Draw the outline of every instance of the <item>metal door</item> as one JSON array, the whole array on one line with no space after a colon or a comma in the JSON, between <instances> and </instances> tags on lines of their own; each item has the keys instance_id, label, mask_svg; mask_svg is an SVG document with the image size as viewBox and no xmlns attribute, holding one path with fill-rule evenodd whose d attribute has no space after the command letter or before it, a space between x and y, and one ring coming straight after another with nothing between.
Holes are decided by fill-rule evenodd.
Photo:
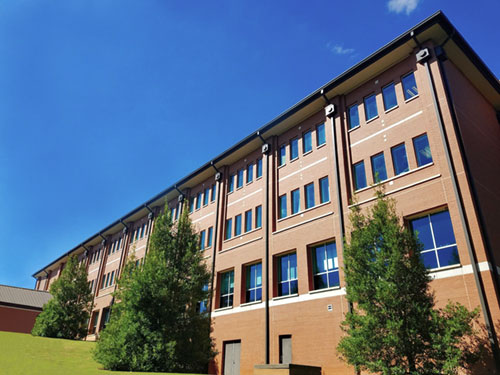
<instances>
[{"instance_id":1,"label":"metal door","mask_svg":"<svg viewBox=\"0 0 500 375\"><path fill-rule=\"evenodd\" d=\"M280 341L280 363L287 364L293 363L292 362L292 337L289 335L284 335L279 337Z\"/></svg>"},{"instance_id":2,"label":"metal door","mask_svg":"<svg viewBox=\"0 0 500 375\"><path fill-rule=\"evenodd\" d=\"M240 354L241 342L228 342L224 344L224 375L240 375Z\"/></svg>"}]
</instances>

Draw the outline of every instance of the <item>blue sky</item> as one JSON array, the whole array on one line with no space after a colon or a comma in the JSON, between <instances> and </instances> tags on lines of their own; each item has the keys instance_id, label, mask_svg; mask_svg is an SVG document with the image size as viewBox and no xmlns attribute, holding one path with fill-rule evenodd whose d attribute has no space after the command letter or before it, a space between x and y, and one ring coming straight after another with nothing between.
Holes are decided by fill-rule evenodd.
<instances>
[{"instance_id":1,"label":"blue sky","mask_svg":"<svg viewBox=\"0 0 500 375\"><path fill-rule=\"evenodd\" d=\"M500 4L499 0L468 2L463 1L395 0L341 2L276 0L263 2L238 1L198 2L155 0L5 0L0 3L0 256L0 283L33 288L32 273L209 160L360 60L439 9L443 11L495 74L500 75L498 19Z\"/></svg>"}]
</instances>

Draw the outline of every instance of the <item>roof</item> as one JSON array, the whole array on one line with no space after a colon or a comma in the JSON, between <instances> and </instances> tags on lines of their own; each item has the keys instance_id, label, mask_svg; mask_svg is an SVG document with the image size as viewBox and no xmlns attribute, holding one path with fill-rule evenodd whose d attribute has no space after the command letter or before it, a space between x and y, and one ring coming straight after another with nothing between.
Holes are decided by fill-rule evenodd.
<instances>
[{"instance_id":1,"label":"roof","mask_svg":"<svg viewBox=\"0 0 500 375\"><path fill-rule=\"evenodd\" d=\"M51 293L44 291L40 291L12 286L0 285L0 305L5 305L36 308L37 309L42 309L43 305L49 301L52 297Z\"/></svg>"},{"instance_id":2,"label":"roof","mask_svg":"<svg viewBox=\"0 0 500 375\"><path fill-rule=\"evenodd\" d=\"M188 188L212 176L215 172L214 166L219 167L229 164L237 160L246 152L254 151L262 144L261 137L266 138L284 131L286 126L297 122L322 109L325 104L324 95L329 99L348 92L361 82L371 78L379 71L389 68L395 61L408 56L417 47L416 38L421 42L431 39L438 45L444 43L444 49L449 57L494 106L496 110L500 110L500 82L450 22L442 11L438 11L396 38L332 80L321 87L236 144L209 161L199 168L161 192L146 202L120 218L36 272L32 276L36 278L52 266L56 266L71 254L79 250L83 251L83 245L90 246L100 242L100 236L116 232L125 222L139 218L139 214L148 214L148 207L155 207L160 205L166 200L172 199L178 194L178 189Z\"/></svg>"}]
</instances>

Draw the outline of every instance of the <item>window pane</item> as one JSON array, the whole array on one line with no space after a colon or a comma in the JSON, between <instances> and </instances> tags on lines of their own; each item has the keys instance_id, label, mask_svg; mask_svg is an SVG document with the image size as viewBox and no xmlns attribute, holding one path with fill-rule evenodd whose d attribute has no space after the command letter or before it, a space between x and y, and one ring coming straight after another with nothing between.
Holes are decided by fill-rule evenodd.
<instances>
[{"instance_id":1,"label":"window pane","mask_svg":"<svg viewBox=\"0 0 500 375\"><path fill-rule=\"evenodd\" d=\"M421 253L420 257L422 261L427 269L431 269L438 268L438 265L436 256L435 251L428 251L430 252Z\"/></svg>"},{"instance_id":2,"label":"window pane","mask_svg":"<svg viewBox=\"0 0 500 375\"><path fill-rule=\"evenodd\" d=\"M287 216L287 206L286 195L283 195L279 197L279 218L283 218Z\"/></svg>"},{"instance_id":3,"label":"window pane","mask_svg":"<svg viewBox=\"0 0 500 375\"><path fill-rule=\"evenodd\" d=\"M199 192L197 196L196 209L199 209L201 207L202 197L202 192Z\"/></svg>"},{"instance_id":4,"label":"window pane","mask_svg":"<svg viewBox=\"0 0 500 375\"><path fill-rule=\"evenodd\" d=\"M319 146L326 143L325 130L325 124L321 124L316 127L317 142L317 146Z\"/></svg>"},{"instance_id":5,"label":"window pane","mask_svg":"<svg viewBox=\"0 0 500 375\"><path fill-rule=\"evenodd\" d=\"M240 214L235 217L235 236L237 236L241 234L242 216L241 214Z\"/></svg>"},{"instance_id":6,"label":"window pane","mask_svg":"<svg viewBox=\"0 0 500 375\"><path fill-rule=\"evenodd\" d=\"M308 131L303 134L303 153L306 153L312 150L312 132L310 131Z\"/></svg>"},{"instance_id":7,"label":"window pane","mask_svg":"<svg viewBox=\"0 0 500 375\"><path fill-rule=\"evenodd\" d=\"M247 232L251 231L252 227L252 210L249 210L245 212L245 232Z\"/></svg>"},{"instance_id":8,"label":"window pane","mask_svg":"<svg viewBox=\"0 0 500 375\"><path fill-rule=\"evenodd\" d=\"M286 146L284 145L280 147L279 165L280 166L284 165L286 161Z\"/></svg>"},{"instance_id":9,"label":"window pane","mask_svg":"<svg viewBox=\"0 0 500 375\"><path fill-rule=\"evenodd\" d=\"M262 175L262 159L258 159L257 162L257 178L261 177Z\"/></svg>"},{"instance_id":10,"label":"window pane","mask_svg":"<svg viewBox=\"0 0 500 375\"><path fill-rule=\"evenodd\" d=\"M200 248L202 251L205 247L205 233L207 233L203 230L202 232L201 230L200 237Z\"/></svg>"},{"instance_id":11,"label":"window pane","mask_svg":"<svg viewBox=\"0 0 500 375\"><path fill-rule=\"evenodd\" d=\"M301 190L297 189L291 192L291 194L292 214L298 213L300 210L300 191Z\"/></svg>"},{"instance_id":12,"label":"window pane","mask_svg":"<svg viewBox=\"0 0 500 375\"><path fill-rule=\"evenodd\" d=\"M237 184L237 188L241 188L243 185L243 176L244 172L243 169L239 169L241 170L238 170L237 174L238 174Z\"/></svg>"},{"instance_id":13,"label":"window pane","mask_svg":"<svg viewBox=\"0 0 500 375\"><path fill-rule=\"evenodd\" d=\"M229 192L233 192L234 188L234 177L235 177L234 175L230 175L229 178L229 189L228 187Z\"/></svg>"},{"instance_id":14,"label":"window pane","mask_svg":"<svg viewBox=\"0 0 500 375\"><path fill-rule=\"evenodd\" d=\"M261 287L262 285L262 264L260 263L256 265L256 285L257 287Z\"/></svg>"},{"instance_id":15,"label":"window pane","mask_svg":"<svg viewBox=\"0 0 500 375\"><path fill-rule=\"evenodd\" d=\"M280 258L279 280L280 282L289 280L288 269L288 256L284 256Z\"/></svg>"},{"instance_id":16,"label":"window pane","mask_svg":"<svg viewBox=\"0 0 500 375\"><path fill-rule=\"evenodd\" d=\"M296 280L294 280L290 282L290 294L298 294L298 281Z\"/></svg>"},{"instance_id":17,"label":"window pane","mask_svg":"<svg viewBox=\"0 0 500 375\"><path fill-rule=\"evenodd\" d=\"M324 203L329 201L330 200L329 193L329 182L328 177L325 177L319 180L320 184L320 197L321 203Z\"/></svg>"},{"instance_id":18,"label":"window pane","mask_svg":"<svg viewBox=\"0 0 500 375\"><path fill-rule=\"evenodd\" d=\"M327 271L327 262L325 248L324 246L319 246L314 249L314 251L313 255L315 259L313 270L314 273L322 273Z\"/></svg>"},{"instance_id":19,"label":"window pane","mask_svg":"<svg viewBox=\"0 0 500 375\"><path fill-rule=\"evenodd\" d=\"M340 285L339 280L339 271L329 272L328 277L329 287L339 286Z\"/></svg>"},{"instance_id":20,"label":"window pane","mask_svg":"<svg viewBox=\"0 0 500 375\"><path fill-rule=\"evenodd\" d=\"M290 279L297 279L297 261L296 254L294 253L289 255L290 273Z\"/></svg>"},{"instance_id":21,"label":"window pane","mask_svg":"<svg viewBox=\"0 0 500 375\"><path fill-rule=\"evenodd\" d=\"M354 177L355 189L358 190L363 188L367 186L366 177L365 173L364 162L363 161L354 165Z\"/></svg>"},{"instance_id":22,"label":"window pane","mask_svg":"<svg viewBox=\"0 0 500 375\"><path fill-rule=\"evenodd\" d=\"M215 201L216 197L216 185L214 184L212 185L211 196L211 201Z\"/></svg>"},{"instance_id":23,"label":"window pane","mask_svg":"<svg viewBox=\"0 0 500 375\"><path fill-rule=\"evenodd\" d=\"M414 138L413 141L417 162L417 165L420 166L432 163L432 157L430 147L428 141L427 135L425 133L424 135Z\"/></svg>"},{"instance_id":24,"label":"window pane","mask_svg":"<svg viewBox=\"0 0 500 375\"><path fill-rule=\"evenodd\" d=\"M208 205L209 202L210 188L206 188L204 194L204 200L203 204L206 205Z\"/></svg>"},{"instance_id":25,"label":"window pane","mask_svg":"<svg viewBox=\"0 0 500 375\"><path fill-rule=\"evenodd\" d=\"M455 246L451 246L453 247L448 247L443 249L439 249L438 252L439 263L440 267L444 267L453 265L461 263L460 262L457 247Z\"/></svg>"},{"instance_id":26,"label":"window pane","mask_svg":"<svg viewBox=\"0 0 500 375\"><path fill-rule=\"evenodd\" d=\"M336 243L331 243L326 245L327 257L328 260L327 265L328 270L337 269L338 269L338 263L337 256Z\"/></svg>"},{"instance_id":27,"label":"window pane","mask_svg":"<svg viewBox=\"0 0 500 375\"><path fill-rule=\"evenodd\" d=\"M247 183L249 183L253 181L253 164L249 164L247 167Z\"/></svg>"},{"instance_id":28,"label":"window pane","mask_svg":"<svg viewBox=\"0 0 500 375\"><path fill-rule=\"evenodd\" d=\"M375 94L369 96L364 99L365 115L365 117L367 121L378 116L378 112L376 103L376 99Z\"/></svg>"},{"instance_id":29,"label":"window pane","mask_svg":"<svg viewBox=\"0 0 500 375\"><path fill-rule=\"evenodd\" d=\"M280 283L279 285L278 292L279 296L289 295L290 294L289 289L289 283L287 282L283 283Z\"/></svg>"},{"instance_id":30,"label":"window pane","mask_svg":"<svg viewBox=\"0 0 500 375\"><path fill-rule=\"evenodd\" d=\"M292 160L298 158L298 140L297 138L290 140L290 159Z\"/></svg>"},{"instance_id":31,"label":"window pane","mask_svg":"<svg viewBox=\"0 0 500 375\"><path fill-rule=\"evenodd\" d=\"M450 216L448 211L444 211L429 216L432 224L432 228L434 235L437 248L438 247L454 244L456 243Z\"/></svg>"},{"instance_id":32,"label":"window pane","mask_svg":"<svg viewBox=\"0 0 500 375\"><path fill-rule=\"evenodd\" d=\"M305 208L307 209L315 206L314 187L314 183L311 183L305 186L305 196L306 206Z\"/></svg>"},{"instance_id":33,"label":"window pane","mask_svg":"<svg viewBox=\"0 0 500 375\"><path fill-rule=\"evenodd\" d=\"M382 89L384 108L386 110L388 110L397 106L397 101L396 96L395 87L394 83L392 83Z\"/></svg>"},{"instance_id":34,"label":"window pane","mask_svg":"<svg viewBox=\"0 0 500 375\"><path fill-rule=\"evenodd\" d=\"M411 225L412 229L419 240L423 245L423 250L434 249L434 243L432 237L432 233L430 227L429 215L424 217L416 219L411 221Z\"/></svg>"},{"instance_id":35,"label":"window pane","mask_svg":"<svg viewBox=\"0 0 500 375\"><path fill-rule=\"evenodd\" d=\"M256 228L260 228L262 224L262 206L257 206L255 210L256 210Z\"/></svg>"},{"instance_id":36,"label":"window pane","mask_svg":"<svg viewBox=\"0 0 500 375\"><path fill-rule=\"evenodd\" d=\"M323 289L328 287L328 276L325 272L325 274L315 275L314 278L314 289Z\"/></svg>"},{"instance_id":37,"label":"window pane","mask_svg":"<svg viewBox=\"0 0 500 375\"><path fill-rule=\"evenodd\" d=\"M210 247L212 246L213 228L214 227L210 227L208 230L208 239L207 246Z\"/></svg>"},{"instance_id":38,"label":"window pane","mask_svg":"<svg viewBox=\"0 0 500 375\"><path fill-rule=\"evenodd\" d=\"M402 78L402 83L404 94L405 100L411 99L413 97L417 95L418 95L418 91L415 80L414 73L412 72Z\"/></svg>"},{"instance_id":39,"label":"window pane","mask_svg":"<svg viewBox=\"0 0 500 375\"><path fill-rule=\"evenodd\" d=\"M348 117L349 129L352 129L360 125L359 119L358 106L357 104L350 107L349 106L348 113Z\"/></svg>"},{"instance_id":40,"label":"window pane","mask_svg":"<svg viewBox=\"0 0 500 375\"><path fill-rule=\"evenodd\" d=\"M408 172L409 170L408 162L406 152L405 146L406 145L402 144L391 149L392 156L395 175L398 175L405 172Z\"/></svg>"},{"instance_id":41,"label":"window pane","mask_svg":"<svg viewBox=\"0 0 500 375\"><path fill-rule=\"evenodd\" d=\"M226 239L230 239L232 236L232 219L227 219L226 222Z\"/></svg>"},{"instance_id":42,"label":"window pane","mask_svg":"<svg viewBox=\"0 0 500 375\"><path fill-rule=\"evenodd\" d=\"M372 166L373 178L374 182L376 182L383 181L387 179L387 175L384 154L382 153L379 154L371 157Z\"/></svg>"}]
</instances>

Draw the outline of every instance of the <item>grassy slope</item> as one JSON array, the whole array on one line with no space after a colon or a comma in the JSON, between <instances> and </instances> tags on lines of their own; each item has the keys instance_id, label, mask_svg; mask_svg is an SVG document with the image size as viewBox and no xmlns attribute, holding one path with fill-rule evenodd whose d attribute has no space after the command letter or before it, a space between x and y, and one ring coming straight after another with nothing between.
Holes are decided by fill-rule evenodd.
<instances>
[{"instance_id":1,"label":"grassy slope","mask_svg":"<svg viewBox=\"0 0 500 375\"><path fill-rule=\"evenodd\" d=\"M119 372L105 371L99 369L100 365L92 359L91 351L96 343L79 341L34 337L28 334L24 334L5 332L0 332L0 354L1 374L10 375L28 374L33 375L70 375L119 374L143 374L145 373Z\"/></svg>"}]
</instances>

